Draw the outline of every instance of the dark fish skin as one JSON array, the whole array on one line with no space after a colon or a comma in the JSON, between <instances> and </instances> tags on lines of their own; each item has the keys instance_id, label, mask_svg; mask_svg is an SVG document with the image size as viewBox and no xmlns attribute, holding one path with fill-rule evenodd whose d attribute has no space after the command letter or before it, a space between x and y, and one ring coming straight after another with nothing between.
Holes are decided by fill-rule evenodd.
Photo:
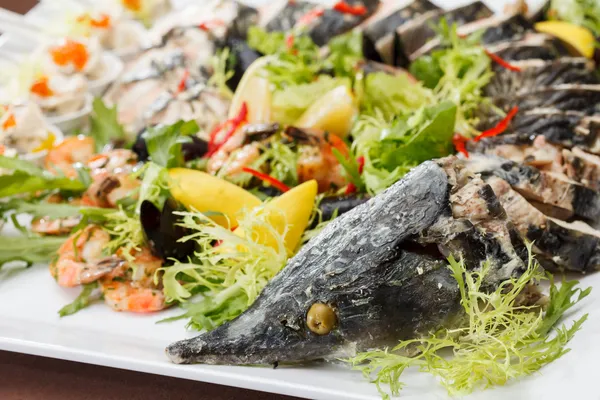
<instances>
[{"instance_id":1,"label":"dark fish skin","mask_svg":"<svg viewBox=\"0 0 600 400\"><path fill-rule=\"evenodd\" d=\"M344 33L354 28L364 21L374 13L378 7L380 2L379 0L348 0L346 3L353 6L364 6L367 12L363 15L355 16L341 13L335 10L329 9L324 10L323 15L317 18L309 29L309 35L316 44L320 46L327 44L330 40L336 36Z\"/></svg>"},{"instance_id":2,"label":"dark fish skin","mask_svg":"<svg viewBox=\"0 0 600 400\"><path fill-rule=\"evenodd\" d=\"M269 21L265 27L267 31L281 31L286 32L293 29L300 18L305 15L317 6L313 3L302 1L287 1L282 10L273 18Z\"/></svg>"},{"instance_id":3,"label":"dark fish skin","mask_svg":"<svg viewBox=\"0 0 600 400\"><path fill-rule=\"evenodd\" d=\"M334 214L338 216L346 213L360 205L368 201L370 197L366 195L350 195L348 196L332 196L324 197L319 204L319 208L321 212L321 217L322 221L328 221L333 218ZM313 228L317 223L319 221L314 221Z\"/></svg>"},{"instance_id":4,"label":"dark fish skin","mask_svg":"<svg viewBox=\"0 0 600 400\"><path fill-rule=\"evenodd\" d=\"M487 47L489 51L496 54L505 60L514 61L532 59L553 60L569 54L566 48L556 39L544 34L532 33L528 33L522 40L496 43Z\"/></svg>"},{"instance_id":5,"label":"dark fish skin","mask_svg":"<svg viewBox=\"0 0 600 400\"><path fill-rule=\"evenodd\" d=\"M594 63L584 58L561 58L561 59L549 61L539 60L530 60L518 62L513 62L513 65L519 67L520 71L512 71L500 66L495 68L495 74L491 81L484 90L485 95L489 97L505 96L507 97L530 92L543 87L547 87L564 84L599 84L600 80L594 72Z\"/></svg>"},{"instance_id":6,"label":"dark fish skin","mask_svg":"<svg viewBox=\"0 0 600 400\"><path fill-rule=\"evenodd\" d=\"M495 105L507 111L514 106L519 106L520 111L525 111L540 108L554 108L560 110L564 110L579 111L589 115L600 114L600 85L568 84L563 84L550 87L544 87L521 94L495 97L493 100Z\"/></svg>"},{"instance_id":7,"label":"dark fish skin","mask_svg":"<svg viewBox=\"0 0 600 400\"><path fill-rule=\"evenodd\" d=\"M565 213L578 217L596 224L600 219L600 193L557 175L495 156L478 154L471 154L466 162L467 168L474 173L480 173L483 177L496 176L508 182L513 188L527 199L549 206L544 211L548 212L555 208L558 218L564 217Z\"/></svg>"},{"instance_id":8,"label":"dark fish skin","mask_svg":"<svg viewBox=\"0 0 600 400\"><path fill-rule=\"evenodd\" d=\"M520 273L525 266L511 242L516 239L504 216L491 212L487 204L498 205L494 197L485 199L477 193L490 188L478 178L465 176L455 168L456 160L450 159L439 165L433 162L425 162L385 192L333 221L292 259L280 274L270 282L253 305L238 318L196 338L174 343L167 348L167 356L176 363L237 364L259 364L290 363L350 356L361 350L394 344L399 340L417 337L442 326L453 326L461 317L458 288L439 249L467 257L467 268L477 268L482 259L468 254L470 244L483 245L492 264L492 272L487 283L492 287L508 277ZM308 309L316 302L329 304L337 316L337 326L328 334L319 336L310 331L305 322ZM472 207L472 219L460 216Z\"/></svg>"},{"instance_id":9,"label":"dark fish skin","mask_svg":"<svg viewBox=\"0 0 600 400\"><path fill-rule=\"evenodd\" d=\"M600 153L600 116L587 116L581 112L541 108L528 111L519 111L503 135L484 139L480 142L483 146L487 143L492 144L498 142L516 144L528 144L536 135L543 135L548 142L570 148L577 146L592 153ZM477 127L482 130L489 129L499 123L499 118L494 119L487 119L485 123Z\"/></svg>"}]
</instances>

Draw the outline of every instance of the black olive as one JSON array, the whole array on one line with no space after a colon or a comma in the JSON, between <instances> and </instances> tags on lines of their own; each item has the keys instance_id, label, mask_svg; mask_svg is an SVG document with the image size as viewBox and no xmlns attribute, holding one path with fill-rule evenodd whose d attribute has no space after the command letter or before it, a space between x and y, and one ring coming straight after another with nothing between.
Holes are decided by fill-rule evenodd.
<instances>
[{"instance_id":1,"label":"black olive","mask_svg":"<svg viewBox=\"0 0 600 400\"><path fill-rule=\"evenodd\" d=\"M165 203L161 212L151 201L143 201L140 210L140 219L146 240L154 254L164 259L173 258L181 261L185 261L194 253L195 245L194 241L182 242L178 242L179 239L190 234L189 230L178 225L178 216L172 213L182 209L174 199L169 198Z\"/></svg>"}]
</instances>

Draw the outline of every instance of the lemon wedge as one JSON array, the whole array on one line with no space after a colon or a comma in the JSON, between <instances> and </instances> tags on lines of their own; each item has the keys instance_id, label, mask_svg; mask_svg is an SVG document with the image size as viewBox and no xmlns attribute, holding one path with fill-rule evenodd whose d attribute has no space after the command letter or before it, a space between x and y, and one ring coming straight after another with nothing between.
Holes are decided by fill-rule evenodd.
<instances>
[{"instance_id":1,"label":"lemon wedge","mask_svg":"<svg viewBox=\"0 0 600 400\"><path fill-rule=\"evenodd\" d=\"M539 32L548 34L557 38L574 48L578 53L587 58L592 58L595 50L595 38L591 31L586 28L568 22L560 21L544 21L535 24L535 29Z\"/></svg>"},{"instance_id":2,"label":"lemon wedge","mask_svg":"<svg viewBox=\"0 0 600 400\"><path fill-rule=\"evenodd\" d=\"M270 83L264 74L261 74L261 70L268 64L270 57L261 57L251 64L244 74L234 94L230 107L228 118L234 118L238 113L244 101L247 104L248 110L247 122L251 123L263 123L270 122L271 114L271 96Z\"/></svg>"},{"instance_id":3,"label":"lemon wedge","mask_svg":"<svg viewBox=\"0 0 600 400\"><path fill-rule=\"evenodd\" d=\"M354 97L347 86L343 85L337 87L326 93L314 103L304 112L295 125L302 128L317 129L330 132L341 138L346 138L351 129L354 118L357 112L354 102Z\"/></svg>"}]
</instances>

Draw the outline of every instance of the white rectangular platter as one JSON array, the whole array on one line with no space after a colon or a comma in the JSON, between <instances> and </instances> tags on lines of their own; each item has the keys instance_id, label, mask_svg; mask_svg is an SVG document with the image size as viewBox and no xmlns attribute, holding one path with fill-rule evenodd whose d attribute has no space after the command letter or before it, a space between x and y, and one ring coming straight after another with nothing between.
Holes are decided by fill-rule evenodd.
<instances>
[{"instance_id":1,"label":"white rectangular platter","mask_svg":"<svg viewBox=\"0 0 600 400\"><path fill-rule=\"evenodd\" d=\"M0 350L18 352L207 382L301 397L332 400L379 399L376 387L363 378L361 374L342 365L319 363L308 366L271 368L186 365L172 365L164 355L164 348L173 341L195 335L184 330L184 323L155 324L160 320L181 311L175 309L159 315L141 316L114 312L102 304L98 304L67 318L59 318L57 311L77 296L77 289L69 290L56 286L45 265L37 265L25 271L4 270L0 272ZM598 373L597 365L600 358L600 317L597 310L600 306L600 273L581 277L582 286L598 286L568 317L568 321L589 312L589 319L570 344L572 351L537 374L495 389L475 393L467 398L480 399L600 399L600 390L597 385ZM447 398L447 394L432 378L416 371L409 371L403 378L407 385L401 394L401 398L426 400ZM501 11L505 1L491 0L487 3L497 11ZM457 6L468 1L446 1L436 3L450 7ZM33 12L32 18L39 19L44 14L43 5ZM20 46L13 38L9 47ZM264 2L253 0L254 4Z\"/></svg>"}]
</instances>

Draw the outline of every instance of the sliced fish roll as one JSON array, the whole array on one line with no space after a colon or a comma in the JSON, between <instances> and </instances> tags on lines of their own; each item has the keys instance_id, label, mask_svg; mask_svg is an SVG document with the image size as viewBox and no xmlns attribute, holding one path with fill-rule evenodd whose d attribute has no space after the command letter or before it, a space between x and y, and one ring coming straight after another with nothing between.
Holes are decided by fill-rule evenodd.
<instances>
[{"instance_id":1,"label":"sliced fish roll","mask_svg":"<svg viewBox=\"0 0 600 400\"><path fill-rule=\"evenodd\" d=\"M597 256L599 252L600 240L600 232L581 222L575 223L570 223L548 217L529 203L525 198L511 188L510 184L497 177L491 177L485 181L490 185L509 218L525 240L533 242L533 251L540 262L547 268L585 272L598 269Z\"/></svg>"},{"instance_id":2,"label":"sliced fish roll","mask_svg":"<svg viewBox=\"0 0 600 400\"><path fill-rule=\"evenodd\" d=\"M589 221L594 225L600 221L600 195L596 191L569 179L560 174L542 171L536 168L516 163L512 161L491 155L471 154L466 163L468 169L485 177L496 176L506 181L518 192L528 200L543 207L543 211L548 215L563 219L568 219L574 217Z\"/></svg>"},{"instance_id":3,"label":"sliced fish roll","mask_svg":"<svg viewBox=\"0 0 600 400\"><path fill-rule=\"evenodd\" d=\"M528 33L522 40L503 42L494 44L490 46L486 46L489 51L506 60L513 61L532 59L552 60L569 55L567 49L556 39L548 35L536 33Z\"/></svg>"},{"instance_id":4,"label":"sliced fish roll","mask_svg":"<svg viewBox=\"0 0 600 400\"><path fill-rule=\"evenodd\" d=\"M600 114L600 85L574 84L562 84L557 86L539 88L534 90L513 95L498 96L493 99L495 105L507 111L513 107L518 105L520 112L539 108L552 108L565 111L579 111L587 115Z\"/></svg>"},{"instance_id":5,"label":"sliced fish roll","mask_svg":"<svg viewBox=\"0 0 600 400\"><path fill-rule=\"evenodd\" d=\"M276 1L268 5L267 9L261 10L262 14L261 19L267 20L265 27L267 31L281 31L286 32L292 30L296 25L300 19L316 7L315 3L300 0L296 1L283 0L281 1Z\"/></svg>"},{"instance_id":6,"label":"sliced fish roll","mask_svg":"<svg viewBox=\"0 0 600 400\"><path fill-rule=\"evenodd\" d=\"M516 95L524 94L540 88L566 84L596 84L600 83L598 76L594 72L594 62L584 58L570 58L566 57L555 60L532 59L512 62L513 66L520 68L520 71L513 71L499 66L495 66L495 74L491 81L485 88L484 92L487 97L510 97Z\"/></svg>"}]
</instances>

